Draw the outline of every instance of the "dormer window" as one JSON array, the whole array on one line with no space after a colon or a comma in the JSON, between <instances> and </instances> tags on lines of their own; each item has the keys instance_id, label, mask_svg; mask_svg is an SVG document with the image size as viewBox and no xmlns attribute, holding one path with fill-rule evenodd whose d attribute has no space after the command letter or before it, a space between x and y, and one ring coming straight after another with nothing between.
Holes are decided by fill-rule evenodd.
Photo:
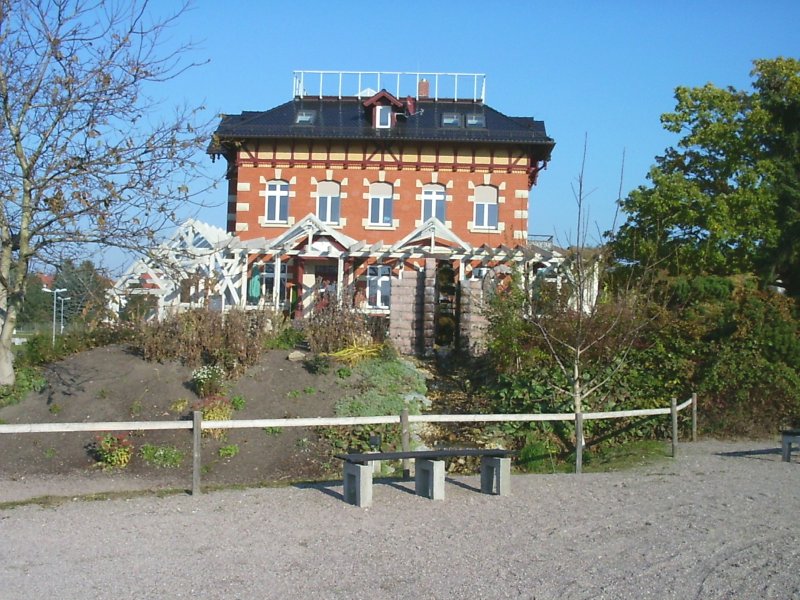
<instances>
[{"instance_id":1,"label":"dormer window","mask_svg":"<svg viewBox=\"0 0 800 600\"><path fill-rule=\"evenodd\" d=\"M441 123L442 127L449 128L460 128L462 125L462 115L458 113L443 113L442 116Z\"/></svg>"},{"instance_id":2,"label":"dormer window","mask_svg":"<svg viewBox=\"0 0 800 600\"><path fill-rule=\"evenodd\" d=\"M380 129L388 129L393 126L395 117L394 110L402 110L403 104L397 99L385 90L382 90L362 103L371 116L373 127Z\"/></svg>"},{"instance_id":3,"label":"dormer window","mask_svg":"<svg viewBox=\"0 0 800 600\"><path fill-rule=\"evenodd\" d=\"M300 125L313 125L315 121L316 117L316 111L312 110L301 110L297 112L295 124Z\"/></svg>"},{"instance_id":4,"label":"dormer window","mask_svg":"<svg viewBox=\"0 0 800 600\"><path fill-rule=\"evenodd\" d=\"M392 107L388 105L384 106L379 105L375 107L375 128L390 128L392 124Z\"/></svg>"},{"instance_id":5,"label":"dormer window","mask_svg":"<svg viewBox=\"0 0 800 600\"><path fill-rule=\"evenodd\" d=\"M470 114L466 116L466 128L486 128L485 115L481 114Z\"/></svg>"}]
</instances>

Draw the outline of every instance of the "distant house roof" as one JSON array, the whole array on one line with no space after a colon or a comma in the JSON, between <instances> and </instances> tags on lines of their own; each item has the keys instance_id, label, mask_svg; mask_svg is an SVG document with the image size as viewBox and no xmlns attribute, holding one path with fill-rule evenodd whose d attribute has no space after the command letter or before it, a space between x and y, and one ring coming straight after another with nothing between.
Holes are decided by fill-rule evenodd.
<instances>
[{"instance_id":1,"label":"distant house roof","mask_svg":"<svg viewBox=\"0 0 800 600\"><path fill-rule=\"evenodd\" d=\"M423 99L407 100L398 107L396 123L392 128L374 128L369 114L371 101L353 97L325 97L321 98L298 97L267 111L249 111L236 115L223 115L208 151L211 155L225 154L229 143L250 139L323 139L466 143L484 145L510 145L526 147L535 160L549 160L555 141L546 134L544 122L528 117L510 117L479 101L469 100ZM372 100L396 100L393 96L382 90Z\"/></svg>"}]
</instances>

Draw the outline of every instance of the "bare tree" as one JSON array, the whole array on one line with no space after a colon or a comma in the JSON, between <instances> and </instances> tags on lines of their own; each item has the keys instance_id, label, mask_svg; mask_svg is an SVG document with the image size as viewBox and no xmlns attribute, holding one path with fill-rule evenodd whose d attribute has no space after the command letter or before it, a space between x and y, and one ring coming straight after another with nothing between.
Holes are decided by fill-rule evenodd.
<instances>
[{"instance_id":1,"label":"bare tree","mask_svg":"<svg viewBox=\"0 0 800 600\"><path fill-rule=\"evenodd\" d=\"M186 7L164 17L157 16L147 0L0 0L0 239L0 385L13 384L12 334L25 291L25 278L33 262L57 264L63 257L76 256L78 247L93 243L139 250L150 245L158 231L174 223L177 209L196 197L189 190L198 183L206 126L196 124L199 108L177 108L169 118L159 117L159 104L151 95L157 83L172 79L194 65L187 59L191 45L172 45L167 34Z\"/></svg>"},{"instance_id":2,"label":"bare tree","mask_svg":"<svg viewBox=\"0 0 800 600\"><path fill-rule=\"evenodd\" d=\"M641 269L634 275L632 271L614 280L615 269L602 245L591 247L587 242L588 217L585 204L587 196L584 177L587 146L585 142L581 167L573 192L577 206L577 222L575 243L570 246L565 261L558 270L557 276L548 282L540 279L531 297L530 320L542 345L562 374L565 385L552 382L557 392L571 399L576 417L576 472L581 472L583 437L582 416L587 407L602 405L610 383L627 362L629 353L641 339L642 332L654 319L650 269Z\"/></svg>"}]
</instances>

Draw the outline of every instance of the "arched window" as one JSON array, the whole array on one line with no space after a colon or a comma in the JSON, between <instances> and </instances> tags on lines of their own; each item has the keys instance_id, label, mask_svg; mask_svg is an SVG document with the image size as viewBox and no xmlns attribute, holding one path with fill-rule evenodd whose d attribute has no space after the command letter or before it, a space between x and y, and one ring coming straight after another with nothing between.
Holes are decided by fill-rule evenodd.
<instances>
[{"instance_id":1,"label":"arched window","mask_svg":"<svg viewBox=\"0 0 800 600\"><path fill-rule=\"evenodd\" d=\"M323 181L318 183L317 188L317 216L323 223L339 224L340 220L340 184L333 181Z\"/></svg>"},{"instance_id":2,"label":"arched window","mask_svg":"<svg viewBox=\"0 0 800 600\"><path fill-rule=\"evenodd\" d=\"M377 226L392 226L393 189L390 184L382 182L370 184L370 198L369 221L370 225Z\"/></svg>"},{"instance_id":3,"label":"arched window","mask_svg":"<svg viewBox=\"0 0 800 600\"><path fill-rule=\"evenodd\" d=\"M498 228L498 192L496 187L488 185L480 185L475 188L474 201L474 228L489 229L494 230Z\"/></svg>"},{"instance_id":4,"label":"arched window","mask_svg":"<svg viewBox=\"0 0 800 600\"><path fill-rule=\"evenodd\" d=\"M445 209L446 199L445 186L438 184L426 184L422 190L422 220L425 221L434 216L443 223L445 222Z\"/></svg>"}]
</instances>

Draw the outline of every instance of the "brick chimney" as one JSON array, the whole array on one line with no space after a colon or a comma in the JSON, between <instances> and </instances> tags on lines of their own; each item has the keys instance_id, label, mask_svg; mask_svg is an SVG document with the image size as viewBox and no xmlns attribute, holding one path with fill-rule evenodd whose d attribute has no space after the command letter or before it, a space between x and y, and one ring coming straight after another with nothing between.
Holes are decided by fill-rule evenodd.
<instances>
[{"instance_id":1,"label":"brick chimney","mask_svg":"<svg viewBox=\"0 0 800 600\"><path fill-rule=\"evenodd\" d=\"M419 81L418 86L418 95L417 95L419 99L428 99L430 92L430 82L424 78Z\"/></svg>"}]
</instances>

